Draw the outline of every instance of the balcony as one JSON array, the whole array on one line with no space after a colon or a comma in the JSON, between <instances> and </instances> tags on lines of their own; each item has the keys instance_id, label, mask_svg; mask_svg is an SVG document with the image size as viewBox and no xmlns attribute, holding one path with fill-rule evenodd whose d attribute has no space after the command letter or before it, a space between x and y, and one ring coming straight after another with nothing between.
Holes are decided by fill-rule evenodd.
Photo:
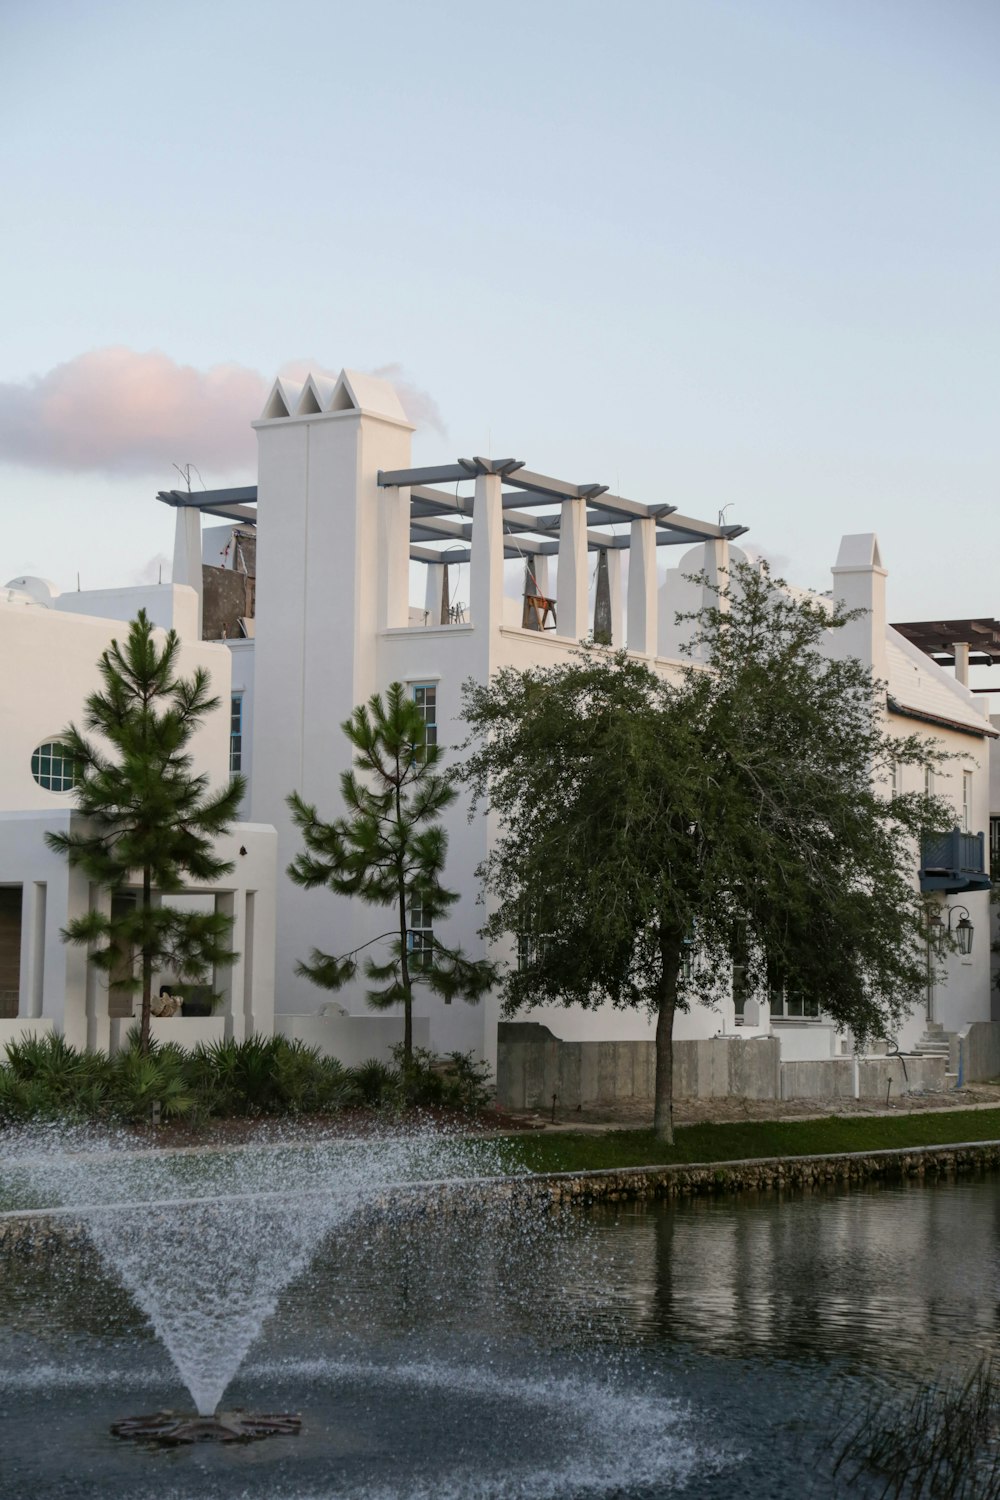
<instances>
[{"instance_id":1,"label":"balcony","mask_svg":"<svg viewBox=\"0 0 1000 1500\"><path fill-rule=\"evenodd\" d=\"M948 831L927 836L921 844L920 887L922 892L939 892L955 894L990 890L992 881L986 867L985 850L985 838L983 833L966 833L956 827Z\"/></svg>"}]
</instances>

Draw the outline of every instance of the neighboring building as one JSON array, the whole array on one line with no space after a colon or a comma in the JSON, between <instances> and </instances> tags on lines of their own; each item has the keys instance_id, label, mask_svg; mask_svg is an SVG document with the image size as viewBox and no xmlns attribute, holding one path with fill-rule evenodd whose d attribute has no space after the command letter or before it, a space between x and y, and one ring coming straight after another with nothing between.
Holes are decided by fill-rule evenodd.
<instances>
[{"instance_id":1,"label":"neighboring building","mask_svg":"<svg viewBox=\"0 0 1000 1500\"><path fill-rule=\"evenodd\" d=\"M327 818L338 810L338 779L350 756L340 727L354 706L397 679L407 684L437 742L455 747L462 739L461 686L506 666L523 668L567 661L580 638L589 634L634 653L667 677L680 669L674 611L699 607L704 594L683 575L705 570L711 583L725 576L741 527L717 525L611 494L602 485L565 482L532 472L515 459L470 458L422 469L411 468L411 428L390 384L345 370L335 382L275 383L260 421L258 485L208 493L162 492L158 498L177 509L173 587L95 597L92 613L127 619L142 602L162 625L184 614L187 660L205 659L227 708L204 733L213 777L239 768L250 780L244 826L277 830L275 1025L354 1061L384 1050L399 1034L399 1020L367 1011L362 983L331 997L294 972L314 946L343 955L383 931L381 914L324 891L301 891L283 873L299 846L285 800L296 789ZM955 805L957 833L919 877L936 903L961 898L979 935L971 955L948 959L948 975L897 1040L914 1046L930 1021L950 1031L990 1016L983 837L989 817L988 742L994 732L969 690L886 623L884 570L874 536L845 537L832 577L836 596L869 612L831 639L830 649L862 658L889 687L889 728L930 734L969 756L939 788ZM64 626L68 653L40 647L53 704L0 760L0 808L21 806L7 789L28 771L33 750L79 710L109 625L59 613L66 605L90 611L88 595L71 595L8 606ZM831 1057L851 1044L802 997L790 995L748 1004L737 974L715 1011L698 1007L678 1019L679 1038L773 1032L788 1059ZM446 880L462 896L447 924L448 939L474 953L480 945L476 869L488 851L489 822L457 804L446 817L450 843ZM451 1005L417 990L417 1039L440 1051L473 1049L495 1066L499 1002ZM540 1006L530 1016L566 1040L652 1038L652 1025L641 1013ZM21 1016L30 1017L40 1002L30 934L22 937ZM23 850L0 871L0 882L38 882ZM100 1002L87 998L87 1039L101 1042ZM660 547L690 549L665 576L658 565ZM82 954L62 953L80 994ZM48 947L44 988L59 965ZM271 895L258 885L256 921ZM4 963L3 899L0 894L0 966ZM243 1023L230 1013L227 1028L237 1035ZM249 896L245 882L233 895L238 905ZM256 946L254 972L269 959Z\"/></svg>"},{"instance_id":2,"label":"neighboring building","mask_svg":"<svg viewBox=\"0 0 1000 1500\"><path fill-rule=\"evenodd\" d=\"M60 933L68 921L109 898L46 846L45 833L70 829L79 817L72 809L72 771L54 749L60 733L71 719L81 721L86 696L101 685L98 660L120 627L143 607L159 627L175 626L181 639L178 668L184 676L204 666L227 707L230 699L230 655L224 646L201 643L197 629L197 595L178 585L62 595L44 580L20 577L0 591L0 660L4 665L4 692L0 705L0 1045L26 1031L59 1030L75 1045L101 1049L115 1044L131 1021L132 997L88 964L84 949L63 943ZM192 1041L271 1030L274 1001L275 830L242 822L221 842L220 853L234 863L233 873L206 888L191 888L184 901L212 902L235 917L233 962L213 975L212 989L222 997L215 1015L187 1018L179 1032L174 1022L154 1022L154 1029ZM210 714L191 740L194 769L217 787L227 780L229 763L228 713ZM137 888L117 894L115 901L134 900ZM161 974L154 983L173 982L176 976Z\"/></svg>"}]
</instances>

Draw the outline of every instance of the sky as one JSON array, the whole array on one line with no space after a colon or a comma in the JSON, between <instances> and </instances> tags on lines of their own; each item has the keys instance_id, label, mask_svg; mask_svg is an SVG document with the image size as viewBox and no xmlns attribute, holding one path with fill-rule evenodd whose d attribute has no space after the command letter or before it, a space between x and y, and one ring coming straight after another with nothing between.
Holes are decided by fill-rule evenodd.
<instances>
[{"instance_id":1,"label":"sky","mask_svg":"<svg viewBox=\"0 0 1000 1500\"><path fill-rule=\"evenodd\" d=\"M417 419L416 463L480 453L521 458L530 467L714 520L721 508L793 582L825 590L842 533L876 530L889 572L890 620L1000 614L1000 7L992 0L546 0L262 4L255 0L140 5L91 0L8 0L0 10L3 337L0 341L0 582L26 572L85 589L168 577L173 516L152 498L192 462L206 485L254 481L253 421L274 374L293 365L390 371Z\"/></svg>"}]
</instances>

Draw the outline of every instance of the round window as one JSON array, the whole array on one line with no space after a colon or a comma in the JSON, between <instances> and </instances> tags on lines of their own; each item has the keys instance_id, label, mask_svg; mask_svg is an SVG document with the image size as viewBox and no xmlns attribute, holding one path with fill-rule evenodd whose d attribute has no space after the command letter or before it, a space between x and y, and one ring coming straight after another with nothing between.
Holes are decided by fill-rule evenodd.
<instances>
[{"instance_id":1,"label":"round window","mask_svg":"<svg viewBox=\"0 0 1000 1500\"><path fill-rule=\"evenodd\" d=\"M59 743L50 741L39 745L31 756L31 771L36 782L45 789L55 792L70 791L76 784L79 778L74 762L63 753Z\"/></svg>"}]
</instances>

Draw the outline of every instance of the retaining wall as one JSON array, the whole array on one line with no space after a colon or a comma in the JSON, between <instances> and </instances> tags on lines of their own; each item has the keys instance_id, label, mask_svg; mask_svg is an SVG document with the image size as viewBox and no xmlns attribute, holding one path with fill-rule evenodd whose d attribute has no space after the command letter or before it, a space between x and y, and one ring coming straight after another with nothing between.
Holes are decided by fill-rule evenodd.
<instances>
[{"instance_id":1,"label":"retaining wall","mask_svg":"<svg viewBox=\"0 0 1000 1500\"><path fill-rule=\"evenodd\" d=\"M617 1042L564 1042L536 1022L501 1026L498 1048L497 1099L502 1108L542 1110L551 1107L554 1094L561 1110L623 1100L654 1101L655 1043L647 1041ZM674 1094L677 1099L707 1099L734 1096L752 1099L780 1098L780 1045L774 1037L730 1038L674 1041Z\"/></svg>"},{"instance_id":2,"label":"retaining wall","mask_svg":"<svg viewBox=\"0 0 1000 1500\"><path fill-rule=\"evenodd\" d=\"M565 1042L539 1023L507 1023L500 1026L497 1074L497 1101L507 1109L544 1111L551 1108L554 1094L559 1110L615 1104L622 1101L654 1104L655 1044L649 1041L615 1042ZM776 1036L728 1037L674 1041L673 1091L676 1100L704 1100L730 1097L757 1100L813 1099L819 1101L855 1097L855 1060L851 1056L782 1062L780 1041ZM947 1060L941 1056L862 1056L857 1063L860 1099L899 1099L911 1092L940 1092L946 1088ZM1000 1075L1000 1026L980 1022L967 1029L965 1080Z\"/></svg>"},{"instance_id":3,"label":"retaining wall","mask_svg":"<svg viewBox=\"0 0 1000 1500\"><path fill-rule=\"evenodd\" d=\"M1000 1022L972 1022L958 1034L957 1058L952 1066L955 1071L961 1071L963 1083L1000 1079Z\"/></svg>"},{"instance_id":4,"label":"retaining wall","mask_svg":"<svg viewBox=\"0 0 1000 1500\"><path fill-rule=\"evenodd\" d=\"M858 1098L875 1100L898 1099L915 1090L923 1092L942 1092L946 1086L946 1059L942 1056L880 1056L858 1058ZM855 1097L855 1061L851 1056L833 1059L781 1063L781 1099L846 1099Z\"/></svg>"}]
</instances>

